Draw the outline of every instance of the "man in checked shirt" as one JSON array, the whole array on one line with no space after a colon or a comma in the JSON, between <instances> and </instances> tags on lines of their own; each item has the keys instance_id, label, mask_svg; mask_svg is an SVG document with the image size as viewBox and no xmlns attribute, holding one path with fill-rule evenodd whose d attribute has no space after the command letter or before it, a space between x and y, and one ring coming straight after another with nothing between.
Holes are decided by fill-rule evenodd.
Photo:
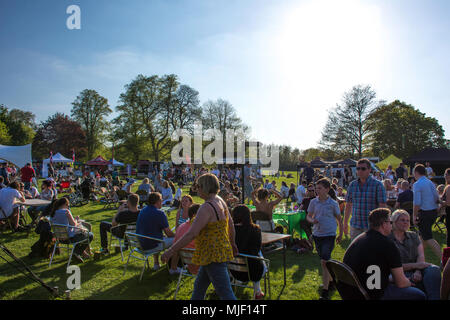
<instances>
[{"instance_id":1,"label":"man in checked shirt","mask_svg":"<svg viewBox=\"0 0 450 320\"><path fill-rule=\"evenodd\" d=\"M377 208L386 208L386 192L382 183L371 177L371 165L369 159L360 159L357 163L357 167L356 167L358 179L351 182L348 188L346 198L346 204L344 216L344 234L348 236L348 222L351 215L350 226L350 237L352 241L359 235L364 232L369 230L369 222L368 218L371 211Z\"/></svg>"}]
</instances>

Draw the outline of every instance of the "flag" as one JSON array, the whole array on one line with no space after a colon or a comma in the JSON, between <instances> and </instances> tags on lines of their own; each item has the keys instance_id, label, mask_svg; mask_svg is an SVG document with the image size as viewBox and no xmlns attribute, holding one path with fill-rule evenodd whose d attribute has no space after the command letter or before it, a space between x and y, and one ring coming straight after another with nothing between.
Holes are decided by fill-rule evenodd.
<instances>
[{"instance_id":1,"label":"flag","mask_svg":"<svg viewBox=\"0 0 450 320\"><path fill-rule=\"evenodd\" d=\"M51 150L50 152L50 164L52 164L53 160L53 154Z\"/></svg>"},{"instance_id":2,"label":"flag","mask_svg":"<svg viewBox=\"0 0 450 320\"><path fill-rule=\"evenodd\" d=\"M72 152L73 150L72 159L74 163L75 161L75 152L73 148Z\"/></svg>"}]
</instances>

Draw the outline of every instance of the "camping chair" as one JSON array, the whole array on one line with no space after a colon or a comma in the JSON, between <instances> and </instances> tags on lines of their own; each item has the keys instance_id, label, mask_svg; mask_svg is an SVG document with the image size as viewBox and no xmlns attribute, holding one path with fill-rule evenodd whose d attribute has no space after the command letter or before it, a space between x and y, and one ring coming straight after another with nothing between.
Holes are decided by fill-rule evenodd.
<instances>
[{"instance_id":1,"label":"camping chair","mask_svg":"<svg viewBox=\"0 0 450 320\"><path fill-rule=\"evenodd\" d=\"M235 278L231 272L231 270L238 272L247 272L248 276L248 279L250 279L250 271L248 263L248 260L251 259L263 261L266 265L267 270L264 275L264 290L267 291L266 279L268 283L269 294L269 298L271 298L270 277L269 270L270 264L270 260L264 258L260 256L247 255L240 253L235 259L227 263L228 268L231 278L231 285L235 287L252 288L254 287L241 282ZM255 291L253 294L253 300L255 297Z\"/></svg>"},{"instance_id":2,"label":"camping chair","mask_svg":"<svg viewBox=\"0 0 450 320\"><path fill-rule=\"evenodd\" d=\"M71 242L68 234L69 228L80 229L80 230L84 228L79 227L61 224L51 224L52 231L56 239L49 265L50 268L57 247L58 248L61 249L63 248L69 251L71 245L72 247L71 252L68 260L67 267L69 267L74 251L75 247L79 244L85 242L89 243L89 237L80 241L76 242ZM61 244L59 243L68 245L65 247L61 247L57 245Z\"/></svg>"},{"instance_id":3,"label":"camping chair","mask_svg":"<svg viewBox=\"0 0 450 320\"><path fill-rule=\"evenodd\" d=\"M125 266L123 275L125 275L130 258L132 257L145 262L140 275L139 282L142 280L143 274L147 265L150 268L148 261L148 258L156 254L161 252L166 249L163 240L134 233L129 232L125 232L125 236L127 237L130 247L130 251L127 262ZM143 250L139 240L139 238L150 239L161 243L163 247L162 249L158 246L153 249L147 250ZM137 253L143 257L132 255L135 253Z\"/></svg>"},{"instance_id":4,"label":"camping chair","mask_svg":"<svg viewBox=\"0 0 450 320\"><path fill-rule=\"evenodd\" d=\"M193 264L192 262L192 258L195 251L195 249L187 248L183 248L178 251L178 255L181 262L183 266L181 271L179 275L177 286L173 299L176 300L177 293L178 293L181 282L182 277L185 276L191 277L195 277L196 275L189 272L188 267L188 265Z\"/></svg>"},{"instance_id":5,"label":"camping chair","mask_svg":"<svg viewBox=\"0 0 450 320\"><path fill-rule=\"evenodd\" d=\"M69 193L71 189L70 182L68 181L62 181L60 184L60 191L59 191L60 193L69 191Z\"/></svg>"},{"instance_id":6,"label":"camping chair","mask_svg":"<svg viewBox=\"0 0 450 320\"><path fill-rule=\"evenodd\" d=\"M111 253L112 240L114 239L118 240L119 244L120 245L114 247L120 247L121 259L122 257L122 262L124 261L123 254L123 249L122 242L127 242L125 232L135 232L136 230L136 223L129 223L127 224L120 224L111 228L109 246L109 250ZM122 238L115 235L113 233L114 230L122 230L120 229L124 229L123 236Z\"/></svg>"},{"instance_id":7,"label":"camping chair","mask_svg":"<svg viewBox=\"0 0 450 320\"><path fill-rule=\"evenodd\" d=\"M116 198L109 192L103 187L100 188L100 193L103 198L99 201L104 202L104 206L103 209L115 209L118 202Z\"/></svg>"},{"instance_id":8,"label":"camping chair","mask_svg":"<svg viewBox=\"0 0 450 320\"><path fill-rule=\"evenodd\" d=\"M125 190L117 190L116 193L116 194L118 197L119 202L121 200L127 200L128 194Z\"/></svg>"},{"instance_id":9,"label":"camping chair","mask_svg":"<svg viewBox=\"0 0 450 320\"><path fill-rule=\"evenodd\" d=\"M145 190L138 190L137 189L136 194L139 195L139 203L141 207L143 203L148 201L148 199L149 193Z\"/></svg>"},{"instance_id":10,"label":"camping chair","mask_svg":"<svg viewBox=\"0 0 450 320\"><path fill-rule=\"evenodd\" d=\"M12 225L10 219L10 217L6 216L6 214L3 209L3 208L0 207L0 222L4 222L5 223L9 226L10 230L13 230Z\"/></svg>"},{"instance_id":11,"label":"camping chair","mask_svg":"<svg viewBox=\"0 0 450 320\"><path fill-rule=\"evenodd\" d=\"M334 260L330 260L326 262L326 266L332 278L336 285L337 290L343 300L371 300L368 294L359 281L352 269L345 264L341 262Z\"/></svg>"}]
</instances>

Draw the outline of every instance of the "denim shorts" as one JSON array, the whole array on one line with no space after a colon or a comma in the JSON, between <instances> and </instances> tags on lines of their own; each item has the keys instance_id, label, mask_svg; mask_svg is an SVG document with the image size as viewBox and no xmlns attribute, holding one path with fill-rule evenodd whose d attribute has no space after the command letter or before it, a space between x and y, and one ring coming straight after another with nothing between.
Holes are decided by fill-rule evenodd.
<instances>
[{"instance_id":1,"label":"denim shorts","mask_svg":"<svg viewBox=\"0 0 450 320\"><path fill-rule=\"evenodd\" d=\"M438 216L437 210L430 210L426 211L420 210L418 216L419 219L418 224L419 232L423 240L425 241L429 240L433 238L432 232L432 228L437 218L437 214Z\"/></svg>"},{"instance_id":2,"label":"denim shorts","mask_svg":"<svg viewBox=\"0 0 450 320\"><path fill-rule=\"evenodd\" d=\"M334 248L336 236L332 236L318 237L313 235L313 237L317 251L321 260L325 260L326 261L331 259L331 254Z\"/></svg>"}]
</instances>

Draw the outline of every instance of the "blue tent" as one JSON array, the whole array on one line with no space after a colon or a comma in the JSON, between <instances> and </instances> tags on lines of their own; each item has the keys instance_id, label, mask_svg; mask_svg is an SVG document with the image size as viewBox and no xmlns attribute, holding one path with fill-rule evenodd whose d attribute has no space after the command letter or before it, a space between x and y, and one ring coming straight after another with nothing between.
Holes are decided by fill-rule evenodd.
<instances>
[{"instance_id":1,"label":"blue tent","mask_svg":"<svg viewBox=\"0 0 450 320\"><path fill-rule=\"evenodd\" d=\"M109 162L114 166L124 166L124 164L115 160L116 159L111 159Z\"/></svg>"}]
</instances>

